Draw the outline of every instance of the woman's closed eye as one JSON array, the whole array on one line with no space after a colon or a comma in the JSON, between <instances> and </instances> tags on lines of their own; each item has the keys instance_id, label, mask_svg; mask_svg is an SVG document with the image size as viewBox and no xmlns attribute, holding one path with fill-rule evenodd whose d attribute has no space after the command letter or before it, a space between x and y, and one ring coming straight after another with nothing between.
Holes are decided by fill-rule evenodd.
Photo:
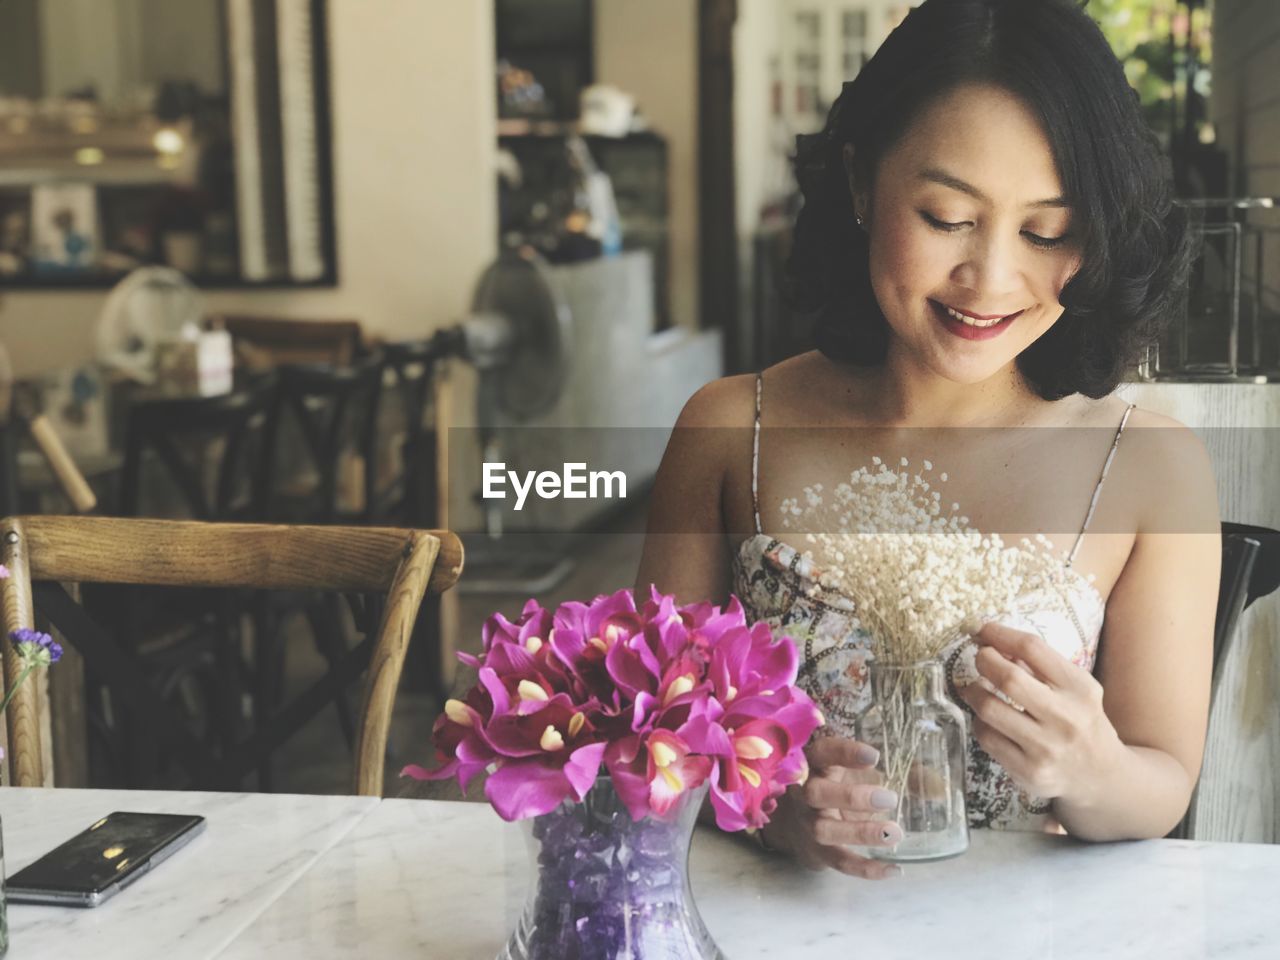
<instances>
[{"instance_id":1,"label":"woman's closed eye","mask_svg":"<svg viewBox=\"0 0 1280 960\"><path fill-rule=\"evenodd\" d=\"M972 221L950 221L934 216L926 211L920 211L920 216L931 227L941 232L952 233L966 227L974 225ZM1035 247L1043 249L1052 249L1060 246L1068 240L1068 235L1064 234L1057 236L1047 237L1025 229L1021 235Z\"/></svg>"},{"instance_id":2,"label":"woman's closed eye","mask_svg":"<svg viewBox=\"0 0 1280 960\"><path fill-rule=\"evenodd\" d=\"M964 227L973 225L971 221L949 221L934 216L926 211L920 211L920 215L925 222L930 226L938 230L949 233L960 229Z\"/></svg>"},{"instance_id":3,"label":"woman's closed eye","mask_svg":"<svg viewBox=\"0 0 1280 960\"><path fill-rule=\"evenodd\" d=\"M1067 241L1069 235L1065 234L1054 237L1047 237L1039 235L1030 231L1023 231L1023 235L1032 245L1045 249L1052 249L1060 246Z\"/></svg>"}]
</instances>

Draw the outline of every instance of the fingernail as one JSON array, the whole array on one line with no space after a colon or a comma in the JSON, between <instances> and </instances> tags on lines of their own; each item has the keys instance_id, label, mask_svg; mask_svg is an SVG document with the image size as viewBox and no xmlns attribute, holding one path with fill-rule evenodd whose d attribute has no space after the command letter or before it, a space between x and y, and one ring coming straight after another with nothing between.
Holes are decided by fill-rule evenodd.
<instances>
[{"instance_id":1,"label":"fingernail","mask_svg":"<svg viewBox=\"0 0 1280 960\"><path fill-rule=\"evenodd\" d=\"M881 875L882 879L893 879L900 878L903 874L902 868L895 865L887 868L884 871Z\"/></svg>"},{"instance_id":2,"label":"fingernail","mask_svg":"<svg viewBox=\"0 0 1280 960\"><path fill-rule=\"evenodd\" d=\"M895 845L903 839L903 835L900 827L895 824L891 824L882 830L882 841Z\"/></svg>"},{"instance_id":3,"label":"fingernail","mask_svg":"<svg viewBox=\"0 0 1280 960\"><path fill-rule=\"evenodd\" d=\"M873 765L878 761L880 754L878 750L866 744L860 744L855 752L855 759L860 763L866 765Z\"/></svg>"},{"instance_id":4,"label":"fingernail","mask_svg":"<svg viewBox=\"0 0 1280 960\"><path fill-rule=\"evenodd\" d=\"M871 793L871 800L872 806L877 809L886 810L895 809L898 804L898 795L894 792L882 788L878 788Z\"/></svg>"}]
</instances>

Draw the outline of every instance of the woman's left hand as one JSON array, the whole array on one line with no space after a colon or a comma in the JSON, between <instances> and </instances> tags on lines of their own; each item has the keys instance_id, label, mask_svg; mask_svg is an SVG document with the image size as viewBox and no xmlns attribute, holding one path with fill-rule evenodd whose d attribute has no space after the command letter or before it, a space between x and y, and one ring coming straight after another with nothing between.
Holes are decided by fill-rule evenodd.
<instances>
[{"instance_id":1,"label":"woman's left hand","mask_svg":"<svg viewBox=\"0 0 1280 960\"><path fill-rule=\"evenodd\" d=\"M1100 773L1124 746L1103 709L1103 688L1092 674L1070 662L1037 635L990 622L973 638L978 645L976 664L979 674L1014 703L1010 705L975 681L959 691L976 716L970 718L977 743L1027 792L1046 799L1065 797L1088 800L1090 784L1098 782Z\"/></svg>"}]
</instances>

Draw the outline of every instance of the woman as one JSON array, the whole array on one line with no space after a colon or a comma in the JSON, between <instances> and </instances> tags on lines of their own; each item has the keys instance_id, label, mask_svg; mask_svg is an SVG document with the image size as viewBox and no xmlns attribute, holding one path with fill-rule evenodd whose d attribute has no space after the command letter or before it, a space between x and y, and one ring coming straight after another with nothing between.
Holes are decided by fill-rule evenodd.
<instances>
[{"instance_id":1,"label":"woman","mask_svg":"<svg viewBox=\"0 0 1280 960\"><path fill-rule=\"evenodd\" d=\"M978 529L1013 534L1043 531L1074 575L1068 615L986 625L968 648L972 669L1026 710L1019 711L974 682L953 689L972 712L967 801L971 825L1018 829L1059 829L1089 841L1160 837L1177 824L1187 807L1204 751L1220 543L1214 483L1204 450L1189 430L1111 395L1170 312L1186 270L1185 224L1170 198L1156 141L1144 127L1122 70L1095 24L1067 0L927 0L894 32L834 105L824 132L801 143L796 168L805 197L789 268L795 303L816 317L818 349L754 375L713 381L688 401L662 461L639 578L687 601L738 594L749 613L803 639L802 681L825 711L831 734L810 747L811 777L784 797L762 841L807 863L869 878L895 876L898 868L857 855L849 846L894 845L902 832L883 818L897 799L872 782L873 751L852 739L851 719L865 700L866 643L849 603L813 593L800 537L781 528L780 503L815 482L832 485L877 454L932 460L950 473L946 490Z\"/></svg>"}]
</instances>

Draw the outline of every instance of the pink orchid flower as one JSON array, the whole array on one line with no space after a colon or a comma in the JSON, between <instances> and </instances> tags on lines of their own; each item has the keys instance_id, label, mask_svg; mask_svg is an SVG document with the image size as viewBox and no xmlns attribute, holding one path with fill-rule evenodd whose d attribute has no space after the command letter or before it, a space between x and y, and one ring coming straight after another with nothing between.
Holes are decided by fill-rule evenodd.
<instances>
[{"instance_id":1,"label":"pink orchid flower","mask_svg":"<svg viewBox=\"0 0 1280 960\"><path fill-rule=\"evenodd\" d=\"M802 748L822 721L821 714L804 694L781 706L768 706L773 698L758 697L745 699L721 719L731 749L718 755L718 778L712 789L712 803L716 810L718 824L729 830L762 826L774 812L778 796L792 783L803 783L809 773Z\"/></svg>"},{"instance_id":2,"label":"pink orchid flower","mask_svg":"<svg viewBox=\"0 0 1280 960\"><path fill-rule=\"evenodd\" d=\"M705 603L682 606L654 589L640 609L629 591L622 590L587 603L568 602L551 612L530 600L514 622L497 613L485 623L480 656L459 658L478 668L478 682L462 700L451 699L432 729L438 767L430 771L411 765L404 773L426 780L457 776L464 789L481 771L489 770L484 792L501 817L515 819L541 815L567 799L578 803L603 771L634 818L667 815L678 798L710 780L718 824L727 830L762 824L774 810L778 794L807 775L802 747L822 719L808 697L795 686L799 658L790 638L775 639L767 624L747 625L742 605L734 598L723 608Z\"/></svg>"},{"instance_id":3,"label":"pink orchid flower","mask_svg":"<svg viewBox=\"0 0 1280 960\"><path fill-rule=\"evenodd\" d=\"M646 778L649 786L649 806L658 817L665 817L681 795L702 785L712 770L713 762L710 757L692 755L688 744L677 735L667 730L655 730L648 738L646 744L648 754Z\"/></svg>"}]
</instances>

